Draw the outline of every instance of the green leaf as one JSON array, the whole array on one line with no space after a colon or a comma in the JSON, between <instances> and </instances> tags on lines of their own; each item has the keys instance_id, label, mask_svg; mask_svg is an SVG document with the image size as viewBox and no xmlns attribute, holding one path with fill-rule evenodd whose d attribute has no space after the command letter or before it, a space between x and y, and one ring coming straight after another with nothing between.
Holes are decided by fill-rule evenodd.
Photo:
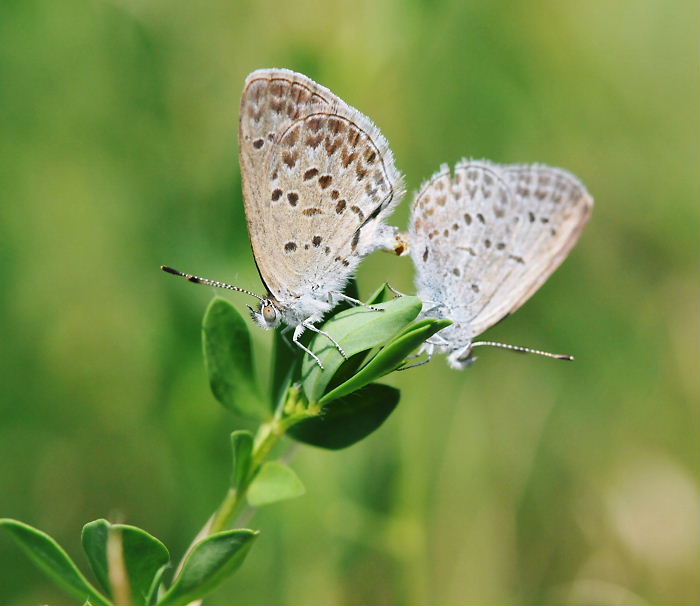
<instances>
[{"instance_id":1,"label":"green leaf","mask_svg":"<svg viewBox=\"0 0 700 606\"><path fill-rule=\"evenodd\" d=\"M244 430L238 430L231 433L231 443L233 459L231 483L231 488L237 488L245 486L250 472L253 444L253 437L250 431Z\"/></svg>"},{"instance_id":2,"label":"green leaf","mask_svg":"<svg viewBox=\"0 0 700 606\"><path fill-rule=\"evenodd\" d=\"M190 553L185 562L181 572L167 592L158 603L159 606L175 606L189 603L202 598L213 590L240 566L258 533L247 529L238 529L217 533L199 542Z\"/></svg>"},{"instance_id":3,"label":"green leaf","mask_svg":"<svg viewBox=\"0 0 700 606\"><path fill-rule=\"evenodd\" d=\"M324 395L320 400L319 404L326 404L336 399L347 395L367 385L397 369L404 361L407 356L435 333L450 325L452 321L446 320L424 319L409 326L383 348L362 368L347 380Z\"/></svg>"},{"instance_id":4,"label":"green leaf","mask_svg":"<svg viewBox=\"0 0 700 606\"><path fill-rule=\"evenodd\" d=\"M155 577L159 574L160 570L170 562L170 554L163 543L142 529L130 525L114 524L111 529L122 532L122 544L124 560L131 587L132 601L136 606L147 605Z\"/></svg>"},{"instance_id":5,"label":"green leaf","mask_svg":"<svg viewBox=\"0 0 700 606\"><path fill-rule=\"evenodd\" d=\"M383 283L367 300L366 303L369 305L376 305L393 300L396 296L388 287L387 283Z\"/></svg>"},{"instance_id":6,"label":"green leaf","mask_svg":"<svg viewBox=\"0 0 700 606\"><path fill-rule=\"evenodd\" d=\"M59 586L79 600L89 600L94 606L107 606L112 603L88 582L67 554L52 537L41 531L17 520L2 518L0 522L0 526L6 529L35 564Z\"/></svg>"},{"instance_id":7,"label":"green leaf","mask_svg":"<svg viewBox=\"0 0 700 606\"><path fill-rule=\"evenodd\" d=\"M258 419L262 417L265 404L255 378L250 338L246 323L237 310L227 301L221 298L215 298L208 307L203 320L202 333L205 363L212 391L217 400L229 410L246 417Z\"/></svg>"},{"instance_id":8,"label":"green leaf","mask_svg":"<svg viewBox=\"0 0 700 606\"><path fill-rule=\"evenodd\" d=\"M400 393L398 389L382 384L374 383L335 401L324 409L322 415L301 421L289 429L287 433L296 440L312 445L329 449L339 449L347 447L363 439L377 429L391 413L399 402Z\"/></svg>"},{"instance_id":9,"label":"green leaf","mask_svg":"<svg viewBox=\"0 0 700 606\"><path fill-rule=\"evenodd\" d=\"M85 525L82 530L81 539L83 547L88 559L91 568L97 579L109 597L113 597L111 586L109 579L107 556L107 543L110 523L106 520L102 519L98 519Z\"/></svg>"},{"instance_id":10,"label":"green leaf","mask_svg":"<svg viewBox=\"0 0 700 606\"><path fill-rule=\"evenodd\" d=\"M112 589L110 585L108 567L108 541L110 532L121 532L123 558L130 585L132 602L137 606L146 605L154 580L161 568L169 563L170 557L168 550L160 541L142 529L130 525L112 524L103 519L98 519L84 526L82 534L82 543L94 573L109 595L112 596Z\"/></svg>"},{"instance_id":11,"label":"green leaf","mask_svg":"<svg viewBox=\"0 0 700 606\"><path fill-rule=\"evenodd\" d=\"M288 466L278 462L271 461L264 464L249 487L247 494L248 503L253 507L257 507L288 499L299 497L305 493L305 488L295 472Z\"/></svg>"},{"instance_id":12,"label":"green leaf","mask_svg":"<svg viewBox=\"0 0 700 606\"><path fill-rule=\"evenodd\" d=\"M354 307L336 315L323 325L323 330L327 331L343 348L349 357L382 344L405 328L419 314L422 304L418 298L406 296L378 305L384 312L369 310L363 307ZM325 389L335 373L345 361L331 342L324 335L316 335L311 344L311 348L321 359L325 370L321 370L312 358L305 356L302 366L303 388L309 402L317 402L322 396Z\"/></svg>"}]
</instances>

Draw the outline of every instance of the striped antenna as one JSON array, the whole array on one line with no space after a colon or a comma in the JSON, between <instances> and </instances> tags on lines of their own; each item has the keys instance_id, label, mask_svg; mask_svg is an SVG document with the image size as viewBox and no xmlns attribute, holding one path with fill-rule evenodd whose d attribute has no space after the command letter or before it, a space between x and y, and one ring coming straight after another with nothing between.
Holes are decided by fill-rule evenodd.
<instances>
[{"instance_id":1,"label":"striped antenna","mask_svg":"<svg viewBox=\"0 0 700 606\"><path fill-rule=\"evenodd\" d=\"M226 289L247 294L254 297L262 302L262 297L246 289L234 286L229 284L184 273L168 266L161 266L161 269L166 272L178 276L183 277L194 283Z\"/></svg>"},{"instance_id":2,"label":"striped antenna","mask_svg":"<svg viewBox=\"0 0 700 606\"><path fill-rule=\"evenodd\" d=\"M551 353L526 347L500 343L488 341L483 341L479 342L471 343L471 347L484 346L490 346L510 350L519 353L524 353L535 354L556 359L573 361L574 357L570 355Z\"/></svg>"}]
</instances>

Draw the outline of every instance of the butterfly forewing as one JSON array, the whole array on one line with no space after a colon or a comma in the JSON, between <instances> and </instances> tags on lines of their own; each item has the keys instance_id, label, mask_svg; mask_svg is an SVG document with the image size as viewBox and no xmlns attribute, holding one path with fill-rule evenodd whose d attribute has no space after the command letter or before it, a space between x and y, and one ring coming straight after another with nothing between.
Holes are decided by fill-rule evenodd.
<instances>
[{"instance_id":1,"label":"butterfly forewing","mask_svg":"<svg viewBox=\"0 0 700 606\"><path fill-rule=\"evenodd\" d=\"M402 179L395 167L387 142L371 121L327 90L303 75L283 70L261 70L250 75L246 83L241 106L240 144L247 219L254 253L263 279L271 293L282 300L301 295L312 286L320 293L340 288L362 258L374 249L384 246L384 221L403 195Z\"/></svg>"},{"instance_id":2,"label":"butterfly forewing","mask_svg":"<svg viewBox=\"0 0 700 606\"><path fill-rule=\"evenodd\" d=\"M413 206L411 232L412 254L418 270L418 286L423 297L443 305L441 314L458 322L461 336L469 339L481 333L524 303L560 264L576 241L588 217L592 201L578 181L566 172L541 166L499 166L491 163L463 161L457 165L453 178L445 165L419 192Z\"/></svg>"}]
</instances>

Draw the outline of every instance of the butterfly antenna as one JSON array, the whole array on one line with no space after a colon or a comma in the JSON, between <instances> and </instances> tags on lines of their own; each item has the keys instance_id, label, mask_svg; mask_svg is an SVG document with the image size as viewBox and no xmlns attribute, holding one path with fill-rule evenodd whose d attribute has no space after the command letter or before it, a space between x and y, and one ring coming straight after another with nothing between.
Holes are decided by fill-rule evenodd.
<instances>
[{"instance_id":1,"label":"butterfly antenna","mask_svg":"<svg viewBox=\"0 0 700 606\"><path fill-rule=\"evenodd\" d=\"M483 341L481 342L476 342L471 344L471 347L484 346L490 346L510 350L519 353L524 353L535 354L551 358L571 361L575 360L574 356L562 354L557 354L534 349L526 347L487 341Z\"/></svg>"},{"instance_id":2,"label":"butterfly antenna","mask_svg":"<svg viewBox=\"0 0 700 606\"><path fill-rule=\"evenodd\" d=\"M244 293L254 297L259 300L262 300L262 297L246 289L231 285L230 284L204 278L181 272L168 266L161 266L161 269L166 272L178 276L183 277L194 283L226 289Z\"/></svg>"}]
</instances>

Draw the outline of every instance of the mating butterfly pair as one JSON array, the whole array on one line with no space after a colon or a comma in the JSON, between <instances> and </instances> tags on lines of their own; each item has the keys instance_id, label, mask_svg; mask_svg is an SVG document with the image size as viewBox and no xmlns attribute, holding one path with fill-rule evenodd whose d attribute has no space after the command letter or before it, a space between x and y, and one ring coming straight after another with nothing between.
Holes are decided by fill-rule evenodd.
<instances>
[{"instance_id":1,"label":"mating butterfly pair","mask_svg":"<svg viewBox=\"0 0 700 606\"><path fill-rule=\"evenodd\" d=\"M246 79L240 109L239 144L247 224L255 260L268 294L264 297L235 286L186 274L168 267L162 269L199 283L247 293L261 302L252 317L265 329L283 324L294 330L292 340L321 366L319 358L298 340L307 329L327 336L344 356L341 345L316 325L340 300L363 304L343 294L343 288L363 258L377 249L400 251L405 238L385 222L405 194L402 175L396 168L389 144L371 120L308 77L283 69L265 69L252 72ZM520 307L560 265L577 240L591 213L593 201L581 183L566 171L539 165L498 165L488 162L461 161L452 174L445 164L418 192L412 205L408 242L417 273L417 294L424 302L423 317L448 318L454 322L423 345L428 361L434 352L447 352L450 365L460 369L471 363L473 347L487 344L569 359L565 356L488 342L474 342L474 338Z\"/></svg>"}]
</instances>

